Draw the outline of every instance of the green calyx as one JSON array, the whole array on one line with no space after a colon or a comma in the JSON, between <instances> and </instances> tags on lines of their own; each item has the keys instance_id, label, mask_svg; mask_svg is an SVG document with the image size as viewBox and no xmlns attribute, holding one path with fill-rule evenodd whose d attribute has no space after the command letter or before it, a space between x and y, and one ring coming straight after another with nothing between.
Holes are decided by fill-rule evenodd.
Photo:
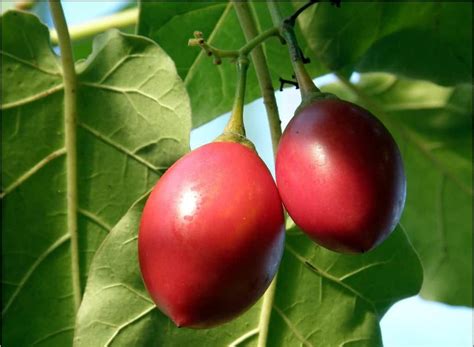
<instances>
[{"instance_id":1,"label":"green calyx","mask_svg":"<svg viewBox=\"0 0 474 347\"><path fill-rule=\"evenodd\" d=\"M330 93L326 93L319 91L315 92L305 93L302 98L302 100L300 104L295 111L295 115L302 111L302 109L306 108L306 107L315 102L328 99L339 100L339 98L335 95Z\"/></svg>"},{"instance_id":2,"label":"green calyx","mask_svg":"<svg viewBox=\"0 0 474 347\"><path fill-rule=\"evenodd\" d=\"M249 140L244 135L230 131L224 131L223 133L214 140L214 142L229 142L238 143L243 145L249 148L254 151L256 151L254 144Z\"/></svg>"}]
</instances>

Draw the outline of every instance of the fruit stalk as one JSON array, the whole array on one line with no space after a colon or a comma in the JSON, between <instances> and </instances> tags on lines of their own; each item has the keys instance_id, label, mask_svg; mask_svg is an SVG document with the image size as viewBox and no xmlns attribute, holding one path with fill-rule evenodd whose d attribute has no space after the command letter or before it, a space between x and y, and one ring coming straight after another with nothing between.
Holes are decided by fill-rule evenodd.
<instances>
[{"instance_id":1,"label":"fruit stalk","mask_svg":"<svg viewBox=\"0 0 474 347\"><path fill-rule=\"evenodd\" d=\"M77 82L72 49L69 32L62 7L59 0L51 0L49 1L52 18L57 32L61 56L62 72L64 84L64 117L65 135L67 186L66 190L67 208L67 228L70 234L71 241L70 242L72 277L73 292L75 308L78 309L81 301L81 292L80 273L78 243L77 208L77 200L78 196L77 187L77 156L76 133L76 121L77 115L76 106L77 102L76 98Z\"/></svg>"},{"instance_id":2,"label":"fruit stalk","mask_svg":"<svg viewBox=\"0 0 474 347\"><path fill-rule=\"evenodd\" d=\"M238 75L238 79L235 98L230 119L226 126L224 131L236 133L242 136L245 136L245 130L243 122L243 116L245 93L248 67L249 63L248 58L244 56L240 56L236 64L237 68Z\"/></svg>"},{"instance_id":3,"label":"fruit stalk","mask_svg":"<svg viewBox=\"0 0 474 347\"><path fill-rule=\"evenodd\" d=\"M298 43L294 29L294 19L284 20L283 21L276 0L267 0L268 8L272 18L274 25L280 28L280 33L287 43L293 68L299 85L302 98L304 100L311 95L319 93L321 92L315 85L304 67L304 61L302 53Z\"/></svg>"},{"instance_id":4,"label":"fruit stalk","mask_svg":"<svg viewBox=\"0 0 474 347\"><path fill-rule=\"evenodd\" d=\"M255 150L254 146L245 136L245 131L243 117L245 93L247 76L249 61L247 57L244 55L239 57L236 65L238 74L237 86L231 116L222 134L215 139L215 142L236 142Z\"/></svg>"},{"instance_id":5,"label":"fruit stalk","mask_svg":"<svg viewBox=\"0 0 474 347\"><path fill-rule=\"evenodd\" d=\"M250 53L265 41L271 37L275 36L279 36L279 28L273 27L257 35L253 35L251 39L247 38L247 43L238 50L226 50L217 48L211 45L205 41L201 32L197 31L194 34L194 38L188 40L188 46L199 46L209 55L213 55L219 64L223 58L227 58L236 59L240 56L246 56Z\"/></svg>"}]
</instances>

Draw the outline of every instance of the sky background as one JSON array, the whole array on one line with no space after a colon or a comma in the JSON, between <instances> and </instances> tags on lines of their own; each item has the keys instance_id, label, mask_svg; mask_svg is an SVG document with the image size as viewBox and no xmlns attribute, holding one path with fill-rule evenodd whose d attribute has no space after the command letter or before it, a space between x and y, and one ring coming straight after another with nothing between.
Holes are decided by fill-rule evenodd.
<instances>
[{"instance_id":1,"label":"sky background","mask_svg":"<svg viewBox=\"0 0 474 347\"><path fill-rule=\"evenodd\" d=\"M473 310L465 307L453 307L439 303L422 300L418 295L398 302L386 313L381 322L382 334L385 347L473 347ZM256 146L257 150L262 158L273 172L274 165L268 126L262 100L258 99L245 107L245 121L248 137ZM95 1L62 1L69 25L78 24L111 13L122 7L127 2ZM230 115L225 114L191 132L191 145L193 149L211 141L220 134ZM287 125L300 101L299 92L293 88L276 94L283 127ZM333 76L324 76L315 80L319 86L334 80ZM2 8L8 7L7 3L2 1ZM186 43L183 47L187 50ZM44 13L44 7L41 12Z\"/></svg>"}]
</instances>

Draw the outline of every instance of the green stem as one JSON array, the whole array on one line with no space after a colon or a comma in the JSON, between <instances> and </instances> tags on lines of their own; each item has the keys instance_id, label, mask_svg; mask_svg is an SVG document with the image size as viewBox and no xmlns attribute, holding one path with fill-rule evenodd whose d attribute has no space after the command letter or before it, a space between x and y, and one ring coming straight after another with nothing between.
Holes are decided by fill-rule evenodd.
<instances>
[{"instance_id":1,"label":"green stem","mask_svg":"<svg viewBox=\"0 0 474 347\"><path fill-rule=\"evenodd\" d=\"M228 132L240 135L245 137L245 130L243 120L244 103L246 84L247 77L247 73L249 62L245 56L241 56L237 63L238 78L235 98L230 119L223 132Z\"/></svg>"},{"instance_id":2,"label":"green stem","mask_svg":"<svg viewBox=\"0 0 474 347\"><path fill-rule=\"evenodd\" d=\"M274 27L265 31L258 35L255 35L251 40L246 34L247 42L243 47L239 49L240 54L247 55L259 45L263 43L264 41L273 36L279 36L280 34L279 28L275 27Z\"/></svg>"},{"instance_id":3,"label":"green stem","mask_svg":"<svg viewBox=\"0 0 474 347\"><path fill-rule=\"evenodd\" d=\"M274 155L276 155L279 142L281 135L281 124L270 73L262 47L260 45L252 51L252 58L255 68L259 84L262 94L270 127L271 136ZM277 274L265 293L263 299L259 322L259 334L257 347L266 347L267 343L271 314L276 290ZM258 36L258 31L249 6L247 1L237 0L232 0L242 28L248 42L254 39L253 38Z\"/></svg>"},{"instance_id":4,"label":"green stem","mask_svg":"<svg viewBox=\"0 0 474 347\"><path fill-rule=\"evenodd\" d=\"M70 37L73 41L88 38L112 28L123 28L137 24L139 12L138 8L134 8L126 10L82 24L70 27L69 29ZM51 30L50 33L51 41L54 45L58 43L58 32L55 30Z\"/></svg>"},{"instance_id":5,"label":"green stem","mask_svg":"<svg viewBox=\"0 0 474 347\"><path fill-rule=\"evenodd\" d=\"M245 130L243 118L244 105L247 73L249 62L248 57L244 55L239 57L236 66L237 66L238 78L236 91L231 116L222 134L213 141L218 142L230 142L239 143L255 151L255 148L252 142L245 137Z\"/></svg>"},{"instance_id":6,"label":"green stem","mask_svg":"<svg viewBox=\"0 0 474 347\"><path fill-rule=\"evenodd\" d=\"M280 138L282 133L281 128L281 123L280 119L271 77L263 49L261 46L257 46L252 50L251 55L266 110L268 120L270 129L272 144L274 154L276 155ZM241 1L235 0L233 3L243 31L248 42L251 42L261 35L265 35L265 32L259 35L255 22L248 4L246 1ZM272 30L279 30L277 27Z\"/></svg>"},{"instance_id":7,"label":"green stem","mask_svg":"<svg viewBox=\"0 0 474 347\"><path fill-rule=\"evenodd\" d=\"M202 33L198 32L198 37L189 40L188 45L191 46L199 46L205 50L209 55L213 55L219 63L221 58L231 58L236 59L241 56L246 56L265 41L271 37L280 35L280 32L279 28L274 27L269 29L254 37L238 50L225 50L217 48L209 44L201 37Z\"/></svg>"},{"instance_id":8,"label":"green stem","mask_svg":"<svg viewBox=\"0 0 474 347\"><path fill-rule=\"evenodd\" d=\"M77 209L77 162L76 139L76 106L77 102L76 98L77 84L73 54L67 25L62 7L59 0L49 0L52 18L58 34L58 39L61 55L62 70L64 85L64 123L66 156L67 204L67 226L70 236L72 279L74 302L76 310L80 307L81 296L80 269L79 263L78 244Z\"/></svg>"},{"instance_id":9,"label":"green stem","mask_svg":"<svg viewBox=\"0 0 474 347\"><path fill-rule=\"evenodd\" d=\"M230 58L235 59L239 57L239 51L237 50L225 50L217 48L207 43L204 39L200 38L193 38L188 41L188 45L191 46L200 46L208 55L212 55L218 59L223 58Z\"/></svg>"},{"instance_id":10,"label":"green stem","mask_svg":"<svg viewBox=\"0 0 474 347\"><path fill-rule=\"evenodd\" d=\"M294 23L282 20L277 1L273 0L268 0L267 3L274 25L280 28L280 33L287 43L293 68L300 88L302 99L306 99L309 95L320 92L313 82L310 76L307 72L304 66L304 61L296 36L294 29Z\"/></svg>"}]
</instances>

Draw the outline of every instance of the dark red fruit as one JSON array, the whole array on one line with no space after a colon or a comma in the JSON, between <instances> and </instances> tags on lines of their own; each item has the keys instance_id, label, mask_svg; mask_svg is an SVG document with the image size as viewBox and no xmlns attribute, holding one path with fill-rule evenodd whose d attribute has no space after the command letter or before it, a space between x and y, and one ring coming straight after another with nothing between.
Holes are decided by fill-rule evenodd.
<instances>
[{"instance_id":1,"label":"dark red fruit","mask_svg":"<svg viewBox=\"0 0 474 347\"><path fill-rule=\"evenodd\" d=\"M145 284L156 305L179 326L198 328L210 327L230 320L243 312L258 300L268 287L276 272L283 252L284 234L284 221L282 204L274 181L266 166L254 151L238 143L224 142L215 142L196 149L176 162L161 178L150 195L143 212L138 241L140 267Z\"/></svg>"},{"instance_id":2,"label":"dark red fruit","mask_svg":"<svg viewBox=\"0 0 474 347\"><path fill-rule=\"evenodd\" d=\"M406 181L401 156L395 141L382 123L366 110L351 103L335 99L317 100L302 108L289 123L281 139L276 160L276 173L278 189L285 207L295 223L317 243L327 248L342 252L364 252L371 249L383 241L396 226L400 218L405 203Z\"/></svg>"}]
</instances>

